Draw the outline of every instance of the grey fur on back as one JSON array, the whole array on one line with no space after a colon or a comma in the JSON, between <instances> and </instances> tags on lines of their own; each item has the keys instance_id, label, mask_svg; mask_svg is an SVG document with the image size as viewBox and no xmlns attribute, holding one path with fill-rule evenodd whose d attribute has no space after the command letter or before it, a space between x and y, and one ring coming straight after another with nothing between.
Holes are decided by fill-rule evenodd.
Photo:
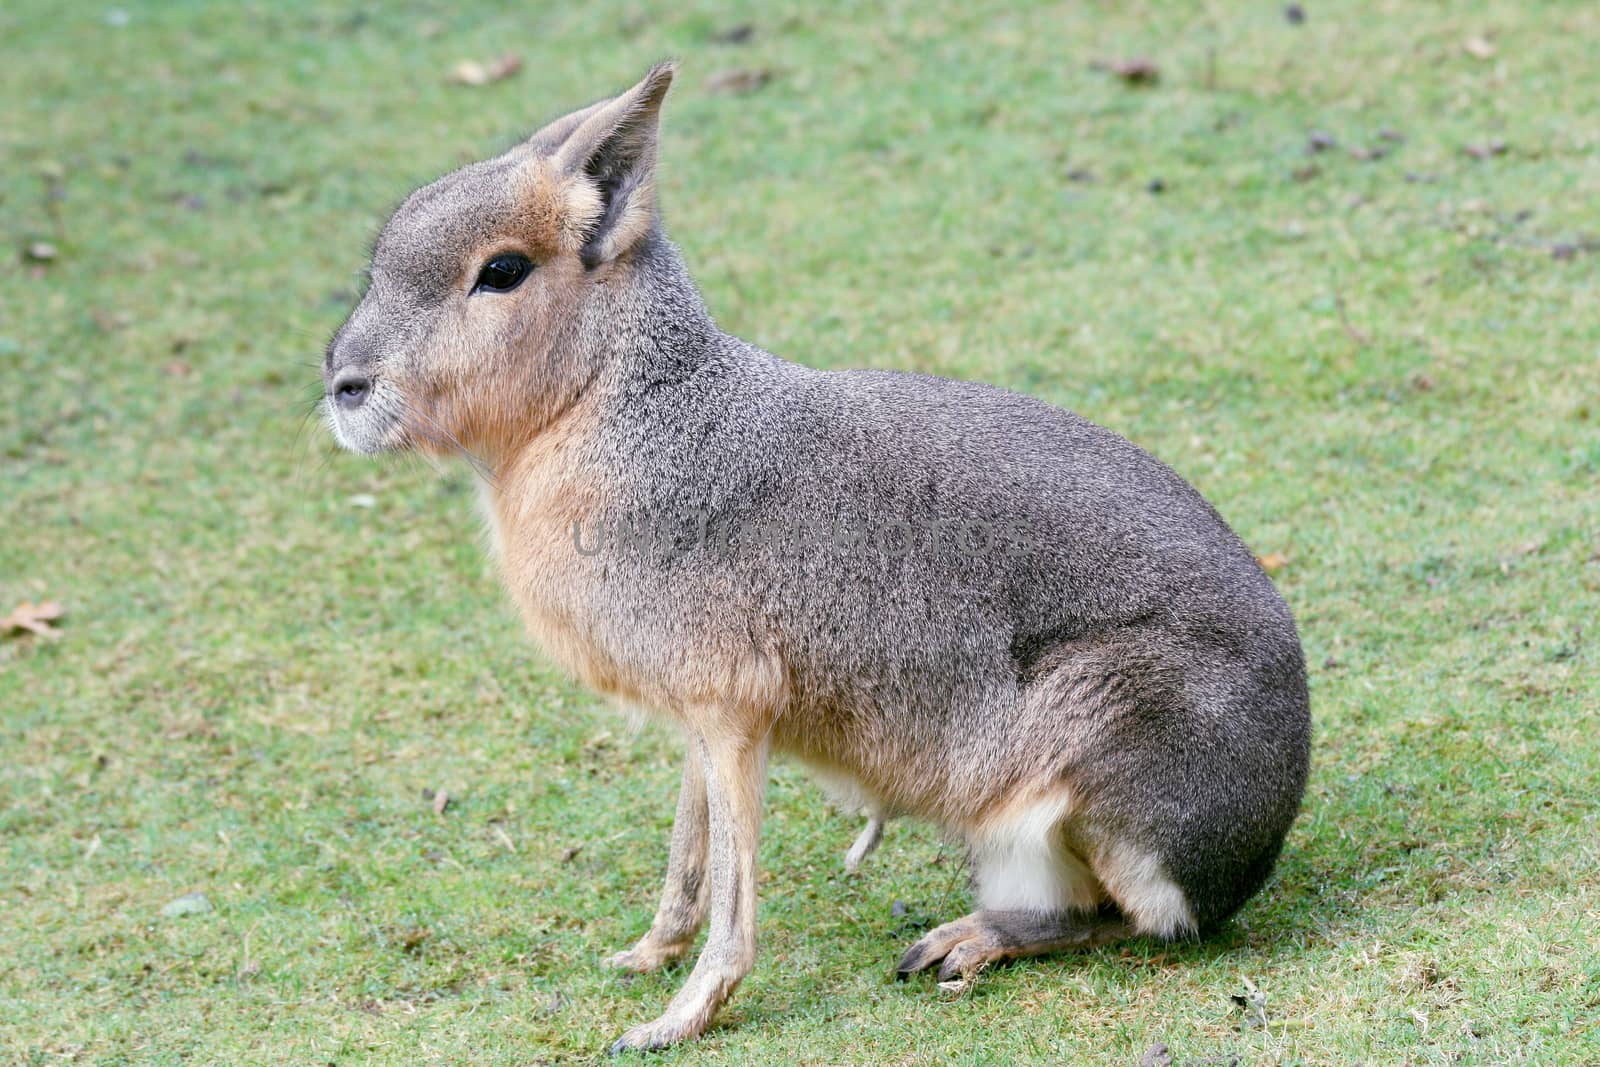
<instances>
[{"instance_id":1,"label":"grey fur on back","mask_svg":"<svg viewBox=\"0 0 1600 1067\"><path fill-rule=\"evenodd\" d=\"M959 821L1041 771L1074 783L1108 818L1156 846L1205 925L1227 917L1264 882L1297 809L1307 769L1309 724L1302 653L1290 612L1252 556L1208 503L1169 468L1118 435L1041 401L982 384L885 371L818 371L778 359L715 328L671 243L657 230L638 250L636 286L613 295L594 321L629 323L625 342L609 333L599 378L607 427L578 462L620 488L618 525L672 524L705 512L722 528L744 529L776 516L843 515L845 529L884 528L898 520L923 535L934 520L973 519L1011 535L1015 555L915 550L904 557L870 547L757 553L707 537L681 556L615 551L589 609L639 633L635 654L646 657L709 624L781 634L771 653L791 670L797 701L776 728L779 746L830 765L874 753L887 807ZM1027 699L1051 686L1075 692L1071 704ZM706 606L726 603L731 590L739 610L719 620ZM929 751L961 756L927 767Z\"/></svg>"}]
</instances>

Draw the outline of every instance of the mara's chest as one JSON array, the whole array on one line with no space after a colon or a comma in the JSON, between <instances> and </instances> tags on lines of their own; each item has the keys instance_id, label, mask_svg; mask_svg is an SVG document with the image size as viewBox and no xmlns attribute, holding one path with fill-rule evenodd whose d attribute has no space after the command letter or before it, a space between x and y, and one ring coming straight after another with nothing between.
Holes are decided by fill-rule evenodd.
<instances>
[{"instance_id":1,"label":"mara's chest","mask_svg":"<svg viewBox=\"0 0 1600 1067\"><path fill-rule=\"evenodd\" d=\"M596 497L559 472L547 471L542 478L527 472L514 472L493 485L479 479L479 508L485 528L487 547L502 581L536 643L564 669L595 690L627 701L640 698L618 661L617 651L626 645L629 635L617 632L595 608L605 602L604 571L597 561L579 550L585 522L597 507Z\"/></svg>"}]
</instances>

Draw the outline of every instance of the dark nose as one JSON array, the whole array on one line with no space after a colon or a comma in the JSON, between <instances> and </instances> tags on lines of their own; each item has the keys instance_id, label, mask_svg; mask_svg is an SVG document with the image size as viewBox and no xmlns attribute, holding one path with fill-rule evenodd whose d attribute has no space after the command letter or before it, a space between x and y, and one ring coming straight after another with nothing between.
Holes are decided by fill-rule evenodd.
<instances>
[{"instance_id":1,"label":"dark nose","mask_svg":"<svg viewBox=\"0 0 1600 1067\"><path fill-rule=\"evenodd\" d=\"M344 410L352 410L361 406L370 394L371 384L369 377L362 371L352 368L346 368L338 373L329 390L335 402Z\"/></svg>"}]
</instances>

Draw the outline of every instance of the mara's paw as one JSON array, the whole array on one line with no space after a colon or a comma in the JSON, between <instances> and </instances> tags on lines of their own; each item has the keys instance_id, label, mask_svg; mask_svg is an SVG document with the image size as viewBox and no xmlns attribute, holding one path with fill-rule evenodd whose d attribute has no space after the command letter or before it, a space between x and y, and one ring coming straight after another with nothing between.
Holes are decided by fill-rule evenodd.
<instances>
[{"instance_id":1,"label":"mara's paw","mask_svg":"<svg viewBox=\"0 0 1600 1067\"><path fill-rule=\"evenodd\" d=\"M610 1046L609 1053L613 1057L631 1051L644 1052L663 1049L680 1042L697 1037L703 1030L705 1025L703 1021L696 1025L695 1020L670 1013L649 1022L632 1027Z\"/></svg>"},{"instance_id":2,"label":"mara's paw","mask_svg":"<svg viewBox=\"0 0 1600 1067\"><path fill-rule=\"evenodd\" d=\"M1087 913L1037 913L996 910L974 913L930 931L907 951L896 969L900 979L939 963L938 977L941 983L955 982L962 987L990 964L1068 950L1085 950L1132 936L1135 932L1119 915Z\"/></svg>"},{"instance_id":3,"label":"mara's paw","mask_svg":"<svg viewBox=\"0 0 1600 1067\"><path fill-rule=\"evenodd\" d=\"M942 963L938 974L941 983L955 978L969 979L985 966L1005 958L1005 944L975 913L938 927L921 937L904 955L897 966L897 978L904 981L912 974Z\"/></svg>"},{"instance_id":4,"label":"mara's paw","mask_svg":"<svg viewBox=\"0 0 1600 1067\"><path fill-rule=\"evenodd\" d=\"M635 973L649 973L675 962L686 954L691 943L664 945L653 941L646 937L630 948L606 958L603 963L608 967Z\"/></svg>"}]
</instances>

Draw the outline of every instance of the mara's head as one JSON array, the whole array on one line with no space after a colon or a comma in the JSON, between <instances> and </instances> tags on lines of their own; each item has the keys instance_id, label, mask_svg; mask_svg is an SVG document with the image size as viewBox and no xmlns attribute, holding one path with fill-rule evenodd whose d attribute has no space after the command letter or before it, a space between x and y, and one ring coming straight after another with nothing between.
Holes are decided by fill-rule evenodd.
<instances>
[{"instance_id":1,"label":"mara's head","mask_svg":"<svg viewBox=\"0 0 1600 1067\"><path fill-rule=\"evenodd\" d=\"M563 116L499 157L466 166L412 193L390 217L375 243L367 290L328 346L323 366L325 405L334 435L344 447L359 453L411 448L440 453L464 448L496 451L531 433L567 406L586 381L582 354L583 320L595 293L615 284L656 224L654 172L660 106L672 79L672 67L663 63L626 93Z\"/></svg>"}]
</instances>

